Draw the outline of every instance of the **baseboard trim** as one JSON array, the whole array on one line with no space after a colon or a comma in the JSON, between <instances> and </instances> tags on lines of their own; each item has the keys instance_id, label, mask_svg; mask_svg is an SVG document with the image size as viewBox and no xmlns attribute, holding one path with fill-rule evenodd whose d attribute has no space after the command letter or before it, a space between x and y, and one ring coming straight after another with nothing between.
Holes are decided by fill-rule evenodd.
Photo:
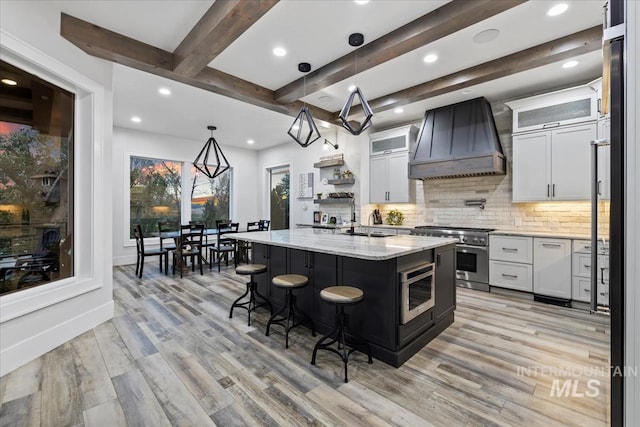
<instances>
[{"instance_id":1,"label":"baseboard trim","mask_svg":"<svg viewBox=\"0 0 640 427\"><path fill-rule=\"evenodd\" d=\"M91 310L51 327L16 344L0 351L0 376L3 376L21 366L74 338L102 323L114 317L114 301L110 301Z\"/></svg>"}]
</instances>

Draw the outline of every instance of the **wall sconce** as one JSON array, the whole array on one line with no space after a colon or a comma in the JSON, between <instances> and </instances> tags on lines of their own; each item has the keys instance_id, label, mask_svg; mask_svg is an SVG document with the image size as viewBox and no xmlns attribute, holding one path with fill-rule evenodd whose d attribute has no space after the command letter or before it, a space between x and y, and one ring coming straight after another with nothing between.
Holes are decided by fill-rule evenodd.
<instances>
[{"instance_id":1,"label":"wall sconce","mask_svg":"<svg viewBox=\"0 0 640 427\"><path fill-rule=\"evenodd\" d=\"M330 146L337 150L339 147L340 146L336 143L334 144L329 141L330 140L325 139L324 142L325 146Z\"/></svg>"}]
</instances>

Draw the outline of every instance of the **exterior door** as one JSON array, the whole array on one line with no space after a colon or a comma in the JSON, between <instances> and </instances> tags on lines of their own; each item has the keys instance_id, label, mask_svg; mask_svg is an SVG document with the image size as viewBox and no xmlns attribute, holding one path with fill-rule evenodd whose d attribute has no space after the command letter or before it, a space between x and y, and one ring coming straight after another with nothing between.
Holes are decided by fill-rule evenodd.
<instances>
[{"instance_id":1,"label":"exterior door","mask_svg":"<svg viewBox=\"0 0 640 427\"><path fill-rule=\"evenodd\" d=\"M286 166L269 169L270 183L269 189L270 205L271 230L289 229L290 207L290 174L289 165Z\"/></svg>"}]
</instances>

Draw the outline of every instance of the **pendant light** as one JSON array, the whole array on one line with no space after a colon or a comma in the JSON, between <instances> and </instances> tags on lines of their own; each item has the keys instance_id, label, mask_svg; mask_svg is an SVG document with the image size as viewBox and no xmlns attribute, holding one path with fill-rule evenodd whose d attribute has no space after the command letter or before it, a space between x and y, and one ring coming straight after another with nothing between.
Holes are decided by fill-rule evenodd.
<instances>
[{"instance_id":1,"label":"pendant light","mask_svg":"<svg viewBox=\"0 0 640 427\"><path fill-rule=\"evenodd\" d=\"M230 168L230 165L216 140L213 136L213 131L217 129L216 127L211 125L206 127L211 131L211 136L205 143L202 149L196 158L193 163L193 166L209 178L215 178L223 173ZM210 163L210 161L211 150L215 156L215 163ZM212 173L211 171L211 167L215 167Z\"/></svg>"},{"instance_id":2,"label":"pendant light","mask_svg":"<svg viewBox=\"0 0 640 427\"><path fill-rule=\"evenodd\" d=\"M372 122L373 113L367 101L359 87L356 87L350 94L339 115L343 127L353 135L358 135L371 126ZM355 122L349 122L348 118L356 96L358 97L365 117L361 123ZM349 36L349 44L354 47L362 45L364 42L364 36L360 33L354 33ZM355 66L355 70L357 75L357 53L356 51Z\"/></svg>"},{"instance_id":3,"label":"pendant light","mask_svg":"<svg viewBox=\"0 0 640 427\"><path fill-rule=\"evenodd\" d=\"M306 104L303 104L303 106L289 129L287 133L303 148L307 147L321 137L317 127ZM305 73L311 71L311 65L305 62L298 64L298 70ZM305 75L303 86L304 90L304 94L303 98L306 97L306 77Z\"/></svg>"}]
</instances>

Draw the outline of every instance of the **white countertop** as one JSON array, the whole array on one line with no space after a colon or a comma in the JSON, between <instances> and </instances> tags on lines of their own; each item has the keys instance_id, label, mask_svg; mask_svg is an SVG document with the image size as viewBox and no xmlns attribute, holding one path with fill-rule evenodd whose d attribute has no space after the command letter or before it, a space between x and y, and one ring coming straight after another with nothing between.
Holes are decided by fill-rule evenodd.
<instances>
[{"instance_id":1,"label":"white countertop","mask_svg":"<svg viewBox=\"0 0 640 427\"><path fill-rule=\"evenodd\" d=\"M383 237L351 236L339 231L303 228L299 229L253 232L233 234L228 236L236 239L265 244L292 248L363 259L376 260L386 260L439 247L457 242L457 239L402 235L394 235Z\"/></svg>"}]
</instances>

